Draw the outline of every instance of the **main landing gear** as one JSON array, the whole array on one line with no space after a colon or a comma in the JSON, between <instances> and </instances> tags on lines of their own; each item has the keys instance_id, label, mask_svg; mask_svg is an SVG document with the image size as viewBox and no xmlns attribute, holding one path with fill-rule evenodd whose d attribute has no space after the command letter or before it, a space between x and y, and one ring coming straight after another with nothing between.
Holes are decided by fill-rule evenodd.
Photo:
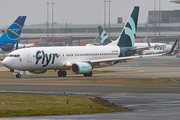
<instances>
[{"instance_id":1,"label":"main landing gear","mask_svg":"<svg viewBox=\"0 0 180 120\"><path fill-rule=\"evenodd\" d=\"M21 78L21 74L19 73L17 73L16 76L16 78Z\"/></svg>"},{"instance_id":2,"label":"main landing gear","mask_svg":"<svg viewBox=\"0 0 180 120\"><path fill-rule=\"evenodd\" d=\"M61 77L66 77L67 73L66 71L58 71L58 76Z\"/></svg>"},{"instance_id":3,"label":"main landing gear","mask_svg":"<svg viewBox=\"0 0 180 120\"><path fill-rule=\"evenodd\" d=\"M92 77L92 71L89 73L85 73L83 74L85 78L86 77Z\"/></svg>"},{"instance_id":4,"label":"main landing gear","mask_svg":"<svg viewBox=\"0 0 180 120\"><path fill-rule=\"evenodd\" d=\"M68 72L64 71L60 70L59 72L58 70L58 76L61 77L66 77L67 73ZM86 77L92 77L92 71L89 73L85 73L83 74L85 78Z\"/></svg>"}]
</instances>

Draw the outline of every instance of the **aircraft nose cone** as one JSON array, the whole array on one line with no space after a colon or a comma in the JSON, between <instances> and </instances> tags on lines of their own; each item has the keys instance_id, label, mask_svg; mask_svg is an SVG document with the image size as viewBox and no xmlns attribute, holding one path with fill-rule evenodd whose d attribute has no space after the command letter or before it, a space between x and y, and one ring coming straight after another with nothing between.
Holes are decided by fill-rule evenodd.
<instances>
[{"instance_id":1,"label":"aircraft nose cone","mask_svg":"<svg viewBox=\"0 0 180 120\"><path fill-rule=\"evenodd\" d=\"M5 67L7 64L7 60L5 58L2 62L2 63Z\"/></svg>"},{"instance_id":2,"label":"aircraft nose cone","mask_svg":"<svg viewBox=\"0 0 180 120\"><path fill-rule=\"evenodd\" d=\"M10 64L11 66L10 62L11 63L9 59L5 58L2 62L2 63L5 67L10 68Z\"/></svg>"}]
</instances>

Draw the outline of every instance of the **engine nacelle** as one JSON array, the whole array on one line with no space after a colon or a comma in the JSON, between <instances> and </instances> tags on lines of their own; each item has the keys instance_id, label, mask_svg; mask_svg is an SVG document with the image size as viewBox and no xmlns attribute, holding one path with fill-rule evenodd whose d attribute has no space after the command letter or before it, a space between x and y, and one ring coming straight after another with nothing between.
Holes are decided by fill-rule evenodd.
<instances>
[{"instance_id":1,"label":"engine nacelle","mask_svg":"<svg viewBox=\"0 0 180 120\"><path fill-rule=\"evenodd\" d=\"M92 71L92 67L91 64L84 62L78 62L74 63L71 67L71 71L76 74L81 74L88 73Z\"/></svg>"}]
</instances>

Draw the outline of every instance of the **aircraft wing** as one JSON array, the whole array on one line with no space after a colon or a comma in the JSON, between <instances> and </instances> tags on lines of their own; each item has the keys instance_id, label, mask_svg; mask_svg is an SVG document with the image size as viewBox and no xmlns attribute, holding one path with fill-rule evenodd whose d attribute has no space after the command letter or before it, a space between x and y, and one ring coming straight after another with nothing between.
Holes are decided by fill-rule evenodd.
<instances>
[{"instance_id":1,"label":"aircraft wing","mask_svg":"<svg viewBox=\"0 0 180 120\"><path fill-rule=\"evenodd\" d=\"M124 57L114 58L102 59L98 59L87 61L80 61L83 62L87 62L91 64L103 62L126 62L126 60L130 60L134 58L141 58L148 57L161 56L165 54L154 54L152 55L146 55L134 56ZM68 67L72 66L72 64L76 61L70 62L72 61L69 61L65 63L65 66Z\"/></svg>"},{"instance_id":2,"label":"aircraft wing","mask_svg":"<svg viewBox=\"0 0 180 120\"><path fill-rule=\"evenodd\" d=\"M123 57L116 58L102 59L91 60L90 63L106 62L115 61L130 60L128 59L139 58L150 57L161 56L171 54L173 52L178 40L176 40L173 46L169 52L167 53L160 54L146 55L135 56Z\"/></svg>"},{"instance_id":3,"label":"aircraft wing","mask_svg":"<svg viewBox=\"0 0 180 120\"><path fill-rule=\"evenodd\" d=\"M139 58L150 57L161 56L171 54L173 52L178 40L176 40L176 41L169 52L167 53L160 54L146 55L133 56L127 57L111 58L107 59L101 59L91 60L90 63L106 62L115 61L130 60L128 59Z\"/></svg>"},{"instance_id":4,"label":"aircraft wing","mask_svg":"<svg viewBox=\"0 0 180 120\"><path fill-rule=\"evenodd\" d=\"M115 62L115 61L127 63L126 59L127 60L133 59L131 58L121 59L117 60L117 58L112 59L114 58L110 59L100 59L94 60L80 61L81 62L87 62L91 64L91 63L94 64L92 63L105 62ZM65 67L70 67L76 62L80 62L78 61L69 61L65 63L64 66Z\"/></svg>"},{"instance_id":5,"label":"aircraft wing","mask_svg":"<svg viewBox=\"0 0 180 120\"><path fill-rule=\"evenodd\" d=\"M124 57L112 58L102 59L98 59L86 61L80 61L83 62L89 62L91 64L103 62L126 62L124 61L129 60L135 58L141 58L150 57L161 56L165 55L170 54L173 52L178 40L176 40L176 41L171 49L168 53L159 54L145 55L134 56ZM65 66L68 67L73 66L71 65L75 62L73 61L74 62L69 61L65 63Z\"/></svg>"},{"instance_id":6,"label":"aircraft wing","mask_svg":"<svg viewBox=\"0 0 180 120\"><path fill-rule=\"evenodd\" d=\"M115 58L103 59L91 60L90 63L94 63L103 62L118 61L131 60L129 59L138 58L150 57L157 56L161 56L164 54L155 54L151 55L143 55L137 56L123 57Z\"/></svg>"}]
</instances>

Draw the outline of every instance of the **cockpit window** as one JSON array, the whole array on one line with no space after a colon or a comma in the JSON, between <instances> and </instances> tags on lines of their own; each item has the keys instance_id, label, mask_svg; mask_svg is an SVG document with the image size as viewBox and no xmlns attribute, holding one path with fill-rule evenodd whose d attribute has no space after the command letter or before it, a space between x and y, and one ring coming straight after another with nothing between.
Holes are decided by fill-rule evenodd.
<instances>
[{"instance_id":1,"label":"cockpit window","mask_svg":"<svg viewBox=\"0 0 180 120\"><path fill-rule=\"evenodd\" d=\"M20 57L20 55L14 55L14 57Z\"/></svg>"},{"instance_id":2,"label":"cockpit window","mask_svg":"<svg viewBox=\"0 0 180 120\"><path fill-rule=\"evenodd\" d=\"M9 55L6 57L16 57L17 58L21 56L18 54L14 55Z\"/></svg>"}]
</instances>

